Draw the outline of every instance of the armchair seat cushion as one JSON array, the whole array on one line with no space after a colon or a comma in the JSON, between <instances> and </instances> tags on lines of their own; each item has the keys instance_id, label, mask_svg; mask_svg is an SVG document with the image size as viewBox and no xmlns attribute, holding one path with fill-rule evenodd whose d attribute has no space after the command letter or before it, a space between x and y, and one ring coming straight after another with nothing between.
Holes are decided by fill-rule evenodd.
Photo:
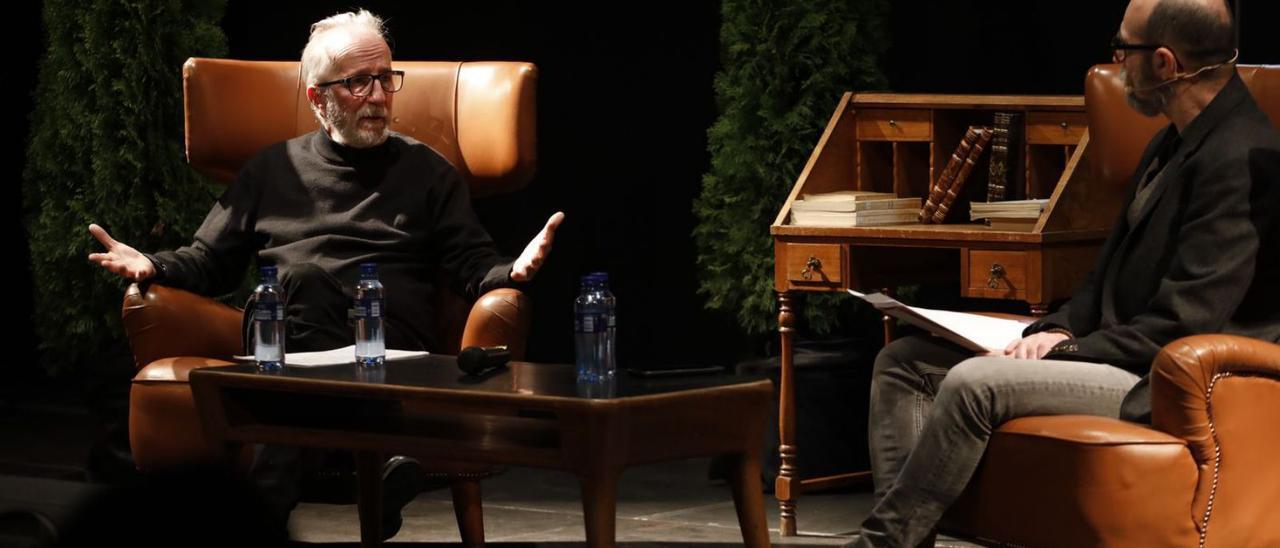
<instances>
[{"instance_id":1,"label":"armchair seat cushion","mask_svg":"<svg viewBox=\"0 0 1280 548\"><path fill-rule=\"evenodd\" d=\"M158 360L146 366L135 375L130 393L129 436L135 463L139 469L148 471L177 470L206 466L216 466L226 461L225 448L212 446L206 439L188 381L189 371L202 367L231 364L231 362L206 358L178 357ZM245 452L239 457L241 464L247 464L251 448L246 447Z\"/></svg>"},{"instance_id":2,"label":"armchair seat cushion","mask_svg":"<svg viewBox=\"0 0 1280 548\"><path fill-rule=\"evenodd\" d=\"M1195 546L1200 538L1192 517L1192 502L1200 472L1184 440L1144 426L1104 417L1066 415L1026 417L1010 421L996 430L973 480L944 518L941 529L964 537L1030 546ZM1171 520L1168 516L1186 516L1180 520Z\"/></svg>"}]
</instances>

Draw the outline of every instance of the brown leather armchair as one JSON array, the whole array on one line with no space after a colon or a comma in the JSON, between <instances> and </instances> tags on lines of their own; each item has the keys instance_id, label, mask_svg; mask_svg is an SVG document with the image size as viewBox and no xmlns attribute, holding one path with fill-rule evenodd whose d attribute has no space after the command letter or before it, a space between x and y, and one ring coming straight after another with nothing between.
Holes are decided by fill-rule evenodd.
<instances>
[{"instance_id":1,"label":"brown leather armchair","mask_svg":"<svg viewBox=\"0 0 1280 548\"><path fill-rule=\"evenodd\" d=\"M972 481L944 518L940 529L958 536L996 545L1081 547L1088 546L1280 546L1280 520L1274 519L1275 505L1280 502L1280 471L1272 462L1280 448L1280 345L1229 335L1199 335L1174 341L1161 351L1152 367L1152 423L1150 427L1109 418L1079 415L1024 417L999 426ZM1145 144L1167 120L1144 118L1127 107L1117 65L1095 66L1086 77L1086 99L1091 141L1087 152L1093 174L1121 189L1136 168ZM1237 69L1273 123L1280 122L1280 66L1242 66Z\"/></svg>"},{"instance_id":2,"label":"brown leather armchair","mask_svg":"<svg viewBox=\"0 0 1280 548\"><path fill-rule=\"evenodd\" d=\"M133 381L130 405L130 440L136 465L143 471L161 471L226 461L225 450L207 443L187 380L192 369L221 364L242 350L241 311L192 293L155 284L140 286L129 287L123 305L124 324L139 370ZM535 92L537 72L532 64L512 62L396 62L396 68L406 70L406 86L396 95L391 129L425 142L450 160L467 181L474 197L518 190L531 179L535 165ZM224 183L231 181L244 163L266 146L319 128L307 102L296 62L254 62L213 59L190 59L183 68L188 161L194 168ZM529 329L530 301L516 289L500 289L485 294L472 306L448 292L440 292L438 339L449 345L441 351L452 354L464 346L508 345L515 359L522 358ZM470 540L464 518L472 519L470 535L480 535L478 478L489 470L457 464L444 467L455 479L455 504L464 538ZM458 502L473 507L468 518ZM247 452L238 458L247 465Z\"/></svg>"}]
</instances>

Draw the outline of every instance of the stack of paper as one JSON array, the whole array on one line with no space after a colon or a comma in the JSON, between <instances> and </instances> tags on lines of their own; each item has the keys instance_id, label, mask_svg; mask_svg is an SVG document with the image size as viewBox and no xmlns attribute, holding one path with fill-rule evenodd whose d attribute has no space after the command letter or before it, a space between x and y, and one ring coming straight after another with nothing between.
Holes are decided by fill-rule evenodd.
<instances>
[{"instance_id":1,"label":"stack of paper","mask_svg":"<svg viewBox=\"0 0 1280 548\"><path fill-rule=\"evenodd\" d=\"M992 228L998 230L1031 231L1034 227L1047 203L1048 199L1021 200L990 202L975 202L971 204L970 215L971 220L987 219Z\"/></svg>"},{"instance_id":2,"label":"stack of paper","mask_svg":"<svg viewBox=\"0 0 1280 548\"><path fill-rule=\"evenodd\" d=\"M803 199L793 202L791 212L791 224L799 226L820 226L853 227L911 223L918 221L918 211L921 206L921 198L899 198L893 193L862 191L841 191L821 194L804 194Z\"/></svg>"}]
</instances>

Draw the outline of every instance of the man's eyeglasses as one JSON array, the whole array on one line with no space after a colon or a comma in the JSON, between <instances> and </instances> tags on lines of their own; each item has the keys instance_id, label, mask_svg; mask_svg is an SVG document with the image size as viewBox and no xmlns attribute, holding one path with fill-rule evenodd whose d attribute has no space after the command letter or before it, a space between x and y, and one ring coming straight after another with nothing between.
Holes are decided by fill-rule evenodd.
<instances>
[{"instance_id":1,"label":"man's eyeglasses","mask_svg":"<svg viewBox=\"0 0 1280 548\"><path fill-rule=\"evenodd\" d=\"M1127 43L1118 36L1111 38L1110 47L1113 53L1113 62L1120 63L1124 61L1129 51L1152 51L1166 46L1158 44Z\"/></svg>"},{"instance_id":2,"label":"man's eyeglasses","mask_svg":"<svg viewBox=\"0 0 1280 548\"><path fill-rule=\"evenodd\" d=\"M327 82L317 83L315 87L325 87L337 84L344 84L354 97L364 97L372 92L372 85L375 80L379 83L385 93L394 93L402 89L405 72L398 70L392 70L377 75L361 74Z\"/></svg>"}]
</instances>

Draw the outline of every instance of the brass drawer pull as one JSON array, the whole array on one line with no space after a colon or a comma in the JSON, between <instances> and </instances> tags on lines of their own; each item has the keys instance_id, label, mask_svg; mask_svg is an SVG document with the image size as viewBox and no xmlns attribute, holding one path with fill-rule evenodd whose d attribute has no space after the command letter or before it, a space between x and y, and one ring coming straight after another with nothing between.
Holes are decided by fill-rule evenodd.
<instances>
[{"instance_id":1,"label":"brass drawer pull","mask_svg":"<svg viewBox=\"0 0 1280 548\"><path fill-rule=\"evenodd\" d=\"M820 273L822 266L821 260L811 255L806 262L805 268L800 274L801 278L807 281L812 279L813 273Z\"/></svg>"},{"instance_id":2,"label":"brass drawer pull","mask_svg":"<svg viewBox=\"0 0 1280 548\"><path fill-rule=\"evenodd\" d=\"M987 281L987 287L991 289L997 289L999 286L999 280L1004 279L1005 273L1004 267L998 263L993 263L990 269L989 277Z\"/></svg>"},{"instance_id":3,"label":"brass drawer pull","mask_svg":"<svg viewBox=\"0 0 1280 548\"><path fill-rule=\"evenodd\" d=\"M1067 130L1069 126L1068 124L1069 123L1064 121L1060 123L1060 127L1064 130Z\"/></svg>"}]
</instances>

